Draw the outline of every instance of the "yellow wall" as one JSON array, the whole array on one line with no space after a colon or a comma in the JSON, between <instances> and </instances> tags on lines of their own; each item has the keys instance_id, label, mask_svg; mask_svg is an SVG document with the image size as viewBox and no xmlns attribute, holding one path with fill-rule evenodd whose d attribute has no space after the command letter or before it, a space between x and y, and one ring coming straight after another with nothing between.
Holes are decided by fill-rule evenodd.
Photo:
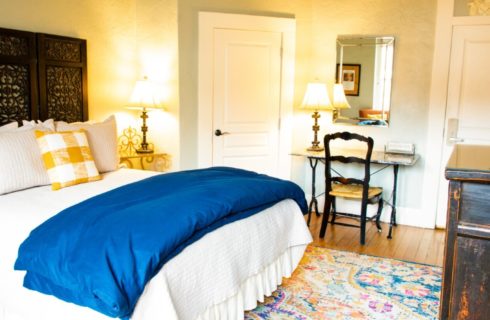
<instances>
[{"instance_id":1,"label":"yellow wall","mask_svg":"<svg viewBox=\"0 0 490 320\"><path fill-rule=\"evenodd\" d=\"M146 75L157 84L166 94L167 113L151 112L149 122L149 140L154 143L157 151L171 153L174 167L178 168L179 160L178 119L178 80L177 27L177 0L144 1L132 0L81 0L77 1L55 0L0 0L0 27L69 36L87 39L88 61L88 71L89 119L102 120L110 114L116 113L120 130L129 125L140 128L139 112L125 109L135 81Z\"/></svg>"}]
</instances>

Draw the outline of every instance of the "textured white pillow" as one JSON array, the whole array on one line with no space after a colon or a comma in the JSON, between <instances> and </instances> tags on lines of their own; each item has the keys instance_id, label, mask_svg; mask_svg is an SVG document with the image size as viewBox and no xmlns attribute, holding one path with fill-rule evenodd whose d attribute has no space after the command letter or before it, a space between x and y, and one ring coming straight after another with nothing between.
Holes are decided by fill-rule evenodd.
<instances>
[{"instance_id":1,"label":"textured white pillow","mask_svg":"<svg viewBox=\"0 0 490 320\"><path fill-rule=\"evenodd\" d=\"M40 130L46 129L50 131L55 131L55 126L54 121L53 119L49 119L45 121L44 122L40 120L33 120L29 121L25 120L22 121L24 127L31 127Z\"/></svg>"},{"instance_id":2,"label":"textured white pillow","mask_svg":"<svg viewBox=\"0 0 490 320\"><path fill-rule=\"evenodd\" d=\"M115 170L118 168L119 158L117 150L117 130L115 117L112 115L102 122L98 123L82 122L72 123L60 122L56 122L56 131L72 131L82 129L86 130L89 145L98 171L102 173Z\"/></svg>"},{"instance_id":3,"label":"textured white pillow","mask_svg":"<svg viewBox=\"0 0 490 320\"><path fill-rule=\"evenodd\" d=\"M50 184L49 178L41 157L41 153L37 143L33 128L23 127L11 132L4 132L0 133L0 194L2 194L37 186Z\"/></svg>"},{"instance_id":4,"label":"textured white pillow","mask_svg":"<svg viewBox=\"0 0 490 320\"><path fill-rule=\"evenodd\" d=\"M16 122L12 122L10 123L0 127L0 133L3 132L8 132L16 129L17 127L18 129L18 123Z\"/></svg>"}]
</instances>

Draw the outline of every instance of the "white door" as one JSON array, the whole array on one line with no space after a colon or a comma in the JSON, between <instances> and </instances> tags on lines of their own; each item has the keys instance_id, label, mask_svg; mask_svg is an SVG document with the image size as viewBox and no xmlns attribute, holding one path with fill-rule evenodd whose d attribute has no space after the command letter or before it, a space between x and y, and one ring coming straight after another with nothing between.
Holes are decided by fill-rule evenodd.
<instances>
[{"instance_id":1,"label":"white door","mask_svg":"<svg viewBox=\"0 0 490 320\"><path fill-rule=\"evenodd\" d=\"M224 165L246 169L284 178L288 178L290 174L290 159L291 127L289 123L292 110L292 92L294 57L294 20L288 19L212 13L200 13L199 48L199 109L198 121L199 125L198 150L200 167Z\"/></svg>"},{"instance_id":2,"label":"white door","mask_svg":"<svg viewBox=\"0 0 490 320\"><path fill-rule=\"evenodd\" d=\"M448 87L444 138L445 142L443 149L442 162L443 170L455 143L474 144L490 144L490 26L455 26L453 29ZM447 203L447 190L448 182L441 173L436 226L445 227Z\"/></svg>"},{"instance_id":3,"label":"white door","mask_svg":"<svg viewBox=\"0 0 490 320\"><path fill-rule=\"evenodd\" d=\"M279 156L278 152L280 109L281 55L282 39L279 33L269 32L217 29L214 35L214 87L213 120L215 133L213 137L213 165L222 165L247 169L273 175L277 175Z\"/></svg>"}]
</instances>

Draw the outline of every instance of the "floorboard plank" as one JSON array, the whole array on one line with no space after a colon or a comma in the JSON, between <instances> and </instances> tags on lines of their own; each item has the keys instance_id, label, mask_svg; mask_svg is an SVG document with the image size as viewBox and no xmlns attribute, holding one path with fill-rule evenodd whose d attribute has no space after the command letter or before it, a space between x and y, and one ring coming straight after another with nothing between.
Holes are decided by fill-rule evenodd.
<instances>
[{"instance_id":1,"label":"floorboard plank","mask_svg":"<svg viewBox=\"0 0 490 320\"><path fill-rule=\"evenodd\" d=\"M313 245L332 249L356 252L377 256L397 259L438 266L442 266L444 250L445 236L444 230L418 228L409 226L399 225L393 228L393 235L392 239L387 239L389 224L382 223L382 233L378 232L375 224L369 221L366 226L366 243L364 246L360 245L360 229L346 226L328 224L326 234L323 239L319 238L320 229L322 216L317 217L314 213L311 219L310 230L314 239ZM337 217L337 221L352 223L356 223L356 220Z\"/></svg>"}]
</instances>

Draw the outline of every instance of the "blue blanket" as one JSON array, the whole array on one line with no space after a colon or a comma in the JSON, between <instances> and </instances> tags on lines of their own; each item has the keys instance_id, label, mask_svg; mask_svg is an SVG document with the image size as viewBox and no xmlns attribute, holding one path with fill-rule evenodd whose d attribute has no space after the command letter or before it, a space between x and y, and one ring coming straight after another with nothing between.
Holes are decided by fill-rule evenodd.
<instances>
[{"instance_id":1,"label":"blue blanket","mask_svg":"<svg viewBox=\"0 0 490 320\"><path fill-rule=\"evenodd\" d=\"M129 318L146 284L161 268L163 264L190 244L209 232L225 224L245 218L287 198L294 199L305 214L307 207L303 191L294 183L243 170L223 167L172 173L156 176L115 189L87 200L62 211L34 229L20 247L15 269L27 271L24 281L24 286L80 305L89 307L111 317Z\"/></svg>"}]
</instances>

